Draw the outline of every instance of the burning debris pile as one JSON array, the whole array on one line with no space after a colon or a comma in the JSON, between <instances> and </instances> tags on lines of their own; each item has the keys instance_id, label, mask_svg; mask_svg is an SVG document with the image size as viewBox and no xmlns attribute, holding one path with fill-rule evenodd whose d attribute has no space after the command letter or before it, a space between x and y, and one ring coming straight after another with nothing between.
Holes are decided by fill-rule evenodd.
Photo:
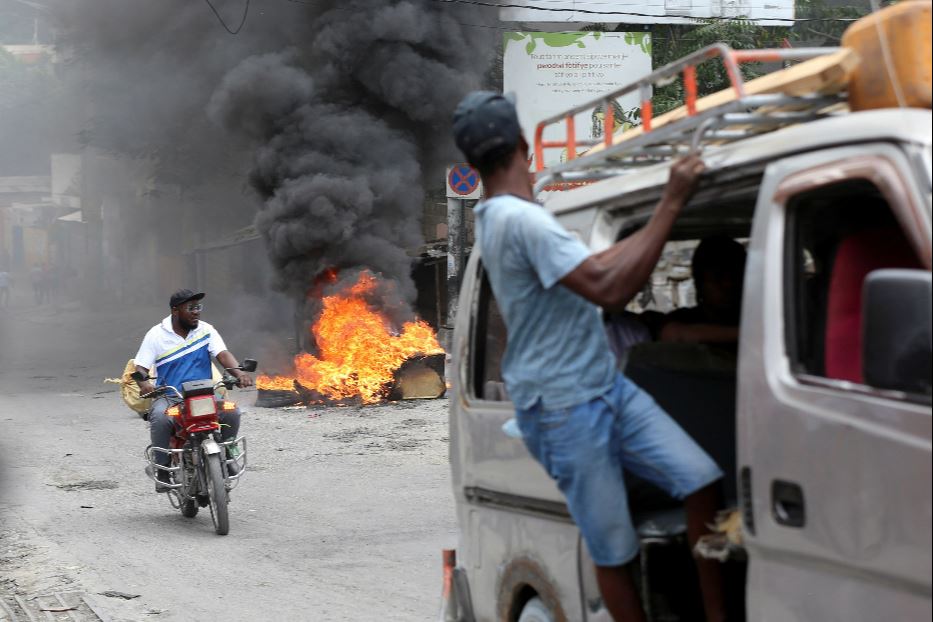
<instances>
[{"instance_id":1,"label":"burning debris pile","mask_svg":"<svg viewBox=\"0 0 933 622\"><path fill-rule=\"evenodd\" d=\"M378 288L378 279L370 272L362 271L355 283L323 298L319 317L311 329L318 354L302 353L294 358L294 372L290 375L261 376L256 380L260 393L259 406L292 403L319 404L370 404L385 400L409 397L438 397L444 393L443 368L444 354L431 327L421 320L405 322L395 331L391 318L374 308L368 299Z\"/></svg>"}]
</instances>

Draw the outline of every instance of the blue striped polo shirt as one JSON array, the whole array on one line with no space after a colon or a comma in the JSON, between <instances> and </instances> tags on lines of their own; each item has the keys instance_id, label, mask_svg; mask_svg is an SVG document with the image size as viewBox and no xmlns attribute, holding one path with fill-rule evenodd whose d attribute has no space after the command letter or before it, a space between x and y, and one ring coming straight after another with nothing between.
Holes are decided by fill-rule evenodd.
<instances>
[{"instance_id":1,"label":"blue striped polo shirt","mask_svg":"<svg viewBox=\"0 0 933 622\"><path fill-rule=\"evenodd\" d=\"M184 338L174 333L170 315L159 324L151 328L147 333L135 357L135 364L147 368L151 376L157 376L157 386L169 385L181 389L182 383L193 380L211 379L212 375L211 359L227 349L218 332L207 322L199 321L197 328L193 330Z\"/></svg>"}]
</instances>

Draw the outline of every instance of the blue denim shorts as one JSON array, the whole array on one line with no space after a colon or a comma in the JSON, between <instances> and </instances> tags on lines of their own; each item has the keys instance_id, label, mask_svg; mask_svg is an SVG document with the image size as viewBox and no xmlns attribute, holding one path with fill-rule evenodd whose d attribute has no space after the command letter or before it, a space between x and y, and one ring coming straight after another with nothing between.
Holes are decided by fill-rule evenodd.
<instances>
[{"instance_id":1,"label":"blue denim shorts","mask_svg":"<svg viewBox=\"0 0 933 622\"><path fill-rule=\"evenodd\" d=\"M706 453L650 396L622 374L618 374L611 389L603 395L583 404L558 410L545 410L539 402L529 409L517 411L516 418L527 448L557 483L566 498L569 510L581 533L595 564L599 566L620 566L633 559L639 551L639 544L629 510L623 469L655 484L676 498L681 499L721 478L723 472Z\"/></svg>"}]
</instances>

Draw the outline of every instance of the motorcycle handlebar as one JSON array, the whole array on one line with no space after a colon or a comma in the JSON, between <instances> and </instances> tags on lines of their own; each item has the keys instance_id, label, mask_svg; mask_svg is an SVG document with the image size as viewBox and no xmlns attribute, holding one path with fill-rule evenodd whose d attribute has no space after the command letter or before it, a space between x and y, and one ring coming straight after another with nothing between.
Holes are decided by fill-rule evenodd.
<instances>
[{"instance_id":1,"label":"motorcycle handlebar","mask_svg":"<svg viewBox=\"0 0 933 622\"><path fill-rule=\"evenodd\" d=\"M173 386L168 385L164 385L156 388L156 389L148 393L139 395L141 398L145 399L156 396L162 393L166 393L169 390L173 391L179 398L183 398L182 394Z\"/></svg>"},{"instance_id":2,"label":"motorcycle handlebar","mask_svg":"<svg viewBox=\"0 0 933 622\"><path fill-rule=\"evenodd\" d=\"M229 391L236 385L238 381L230 372L234 370L239 370L247 372L254 372L257 367L257 360L246 358L242 364L236 367L224 369L224 375L222 379L213 386L216 389L224 385ZM144 399L157 396L170 390L180 399L184 397L179 390L173 386L167 385L163 385L150 392L139 396ZM148 375L138 371L134 371L131 376L135 381L140 382L151 379Z\"/></svg>"}]
</instances>

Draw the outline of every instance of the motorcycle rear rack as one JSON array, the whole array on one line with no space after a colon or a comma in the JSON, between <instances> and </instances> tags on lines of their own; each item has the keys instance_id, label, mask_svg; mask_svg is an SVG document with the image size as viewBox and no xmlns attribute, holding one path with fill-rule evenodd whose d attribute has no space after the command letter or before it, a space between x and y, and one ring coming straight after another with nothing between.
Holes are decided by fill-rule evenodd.
<instances>
[{"instance_id":1,"label":"motorcycle rear rack","mask_svg":"<svg viewBox=\"0 0 933 622\"><path fill-rule=\"evenodd\" d=\"M144 451L144 455L152 470L146 469L147 476L154 481L161 484L165 487L173 490L182 488L185 485L181 483L170 483L162 482L156 478L156 469L173 475L181 471L182 466L164 466L157 464L154 458L155 452L158 452L169 455L171 464L171 456L176 453L180 454L191 450L181 449L170 449L150 446Z\"/></svg>"},{"instance_id":2,"label":"motorcycle rear rack","mask_svg":"<svg viewBox=\"0 0 933 622\"><path fill-rule=\"evenodd\" d=\"M238 484L239 480L245 472L247 464L247 445L246 438L242 436L232 440L218 443L223 449L226 455L230 455L227 450L231 447L238 447L240 454L234 457L226 459L227 471L226 482L228 491L232 490ZM238 472L234 475L230 475L229 465L234 462L238 468Z\"/></svg>"}]
</instances>

